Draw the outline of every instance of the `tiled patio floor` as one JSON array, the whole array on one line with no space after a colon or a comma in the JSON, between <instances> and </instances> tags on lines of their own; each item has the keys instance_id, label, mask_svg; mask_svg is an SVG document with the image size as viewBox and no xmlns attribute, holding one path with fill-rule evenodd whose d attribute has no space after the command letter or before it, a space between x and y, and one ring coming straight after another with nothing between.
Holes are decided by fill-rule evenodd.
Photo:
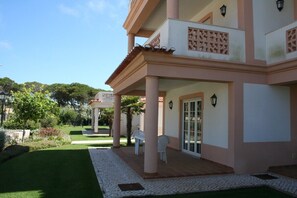
<instances>
[{"instance_id":1,"label":"tiled patio floor","mask_svg":"<svg viewBox=\"0 0 297 198\"><path fill-rule=\"evenodd\" d=\"M124 161L138 174L143 178L148 179L158 178L179 177L194 176L209 175L224 174L228 174L233 173L233 169L229 167L216 163L206 160L200 159L196 157L193 157L182 152L171 149L167 149L167 158L168 162L167 164L159 160L158 163L158 175L153 176L144 174L144 154L142 153L138 156L134 154L134 147L124 147L126 148L113 149L114 154L115 153Z\"/></svg>"},{"instance_id":2,"label":"tiled patio floor","mask_svg":"<svg viewBox=\"0 0 297 198\"><path fill-rule=\"evenodd\" d=\"M242 175L236 174L210 175L204 176L182 177L155 179L144 179L141 177L116 154L111 149L103 148L89 148L90 155L99 184L104 198L134 197L139 196L166 195L181 194L198 192L213 191L248 187L267 186L290 194L288 196L297 197L297 180L274 174L268 174L277 178L275 179L264 180L247 174ZM126 185L132 185L136 184L140 185L145 189L141 190L122 190L119 186ZM116 151L121 153L121 149Z\"/></svg>"}]
</instances>

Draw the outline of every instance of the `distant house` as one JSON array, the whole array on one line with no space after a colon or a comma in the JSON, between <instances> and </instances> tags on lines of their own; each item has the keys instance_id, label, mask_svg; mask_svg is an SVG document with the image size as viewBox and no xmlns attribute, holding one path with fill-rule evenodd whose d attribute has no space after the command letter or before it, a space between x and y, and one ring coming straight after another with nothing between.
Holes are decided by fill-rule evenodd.
<instances>
[{"instance_id":1,"label":"distant house","mask_svg":"<svg viewBox=\"0 0 297 198\"><path fill-rule=\"evenodd\" d=\"M170 147L185 153L219 163L233 168L236 173L245 173L266 171L269 166L297 164L297 1L291 0L282 1L252 0L146 0L131 0L130 9L124 25L128 36L128 54L105 83L112 86L115 100L114 147L119 147L120 119L120 101L122 95L146 96L146 109L144 121L144 129L146 141L144 164L144 172L148 174L154 174L158 172L156 143L158 132L158 107L159 97L163 97L164 102L163 127L163 133L170 137ZM143 46L135 46L135 40L137 36L149 38Z\"/></svg>"}]
</instances>

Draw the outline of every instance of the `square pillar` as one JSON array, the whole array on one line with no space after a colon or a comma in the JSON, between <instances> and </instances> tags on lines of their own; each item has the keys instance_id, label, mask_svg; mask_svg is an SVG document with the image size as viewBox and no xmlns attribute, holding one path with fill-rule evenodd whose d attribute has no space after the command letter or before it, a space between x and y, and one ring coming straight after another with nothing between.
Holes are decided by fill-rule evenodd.
<instances>
[{"instance_id":1,"label":"square pillar","mask_svg":"<svg viewBox=\"0 0 297 198\"><path fill-rule=\"evenodd\" d=\"M96 108L94 110L94 132L97 133L98 133L98 120L99 110L100 109Z\"/></svg>"},{"instance_id":2,"label":"square pillar","mask_svg":"<svg viewBox=\"0 0 297 198\"><path fill-rule=\"evenodd\" d=\"M94 110L92 107L91 112L91 127L94 131Z\"/></svg>"},{"instance_id":3,"label":"square pillar","mask_svg":"<svg viewBox=\"0 0 297 198\"><path fill-rule=\"evenodd\" d=\"M179 19L179 0L167 0L167 18L170 19L168 18L173 19Z\"/></svg>"},{"instance_id":4,"label":"square pillar","mask_svg":"<svg viewBox=\"0 0 297 198\"><path fill-rule=\"evenodd\" d=\"M158 77L146 77L146 99L145 120L145 124L144 128L145 136L145 143L144 166L144 173L147 174L151 175L153 174L157 174L158 162L158 154L157 150L158 140L158 98L159 91L158 90L159 82Z\"/></svg>"},{"instance_id":5,"label":"square pillar","mask_svg":"<svg viewBox=\"0 0 297 198\"><path fill-rule=\"evenodd\" d=\"M120 146L120 128L121 106L121 95L115 94L114 97L114 112L113 133L113 148L119 148Z\"/></svg>"},{"instance_id":6,"label":"square pillar","mask_svg":"<svg viewBox=\"0 0 297 198\"><path fill-rule=\"evenodd\" d=\"M130 33L128 35L128 55L133 48L135 44L135 35Z\"/></svg>"}]
</instances>

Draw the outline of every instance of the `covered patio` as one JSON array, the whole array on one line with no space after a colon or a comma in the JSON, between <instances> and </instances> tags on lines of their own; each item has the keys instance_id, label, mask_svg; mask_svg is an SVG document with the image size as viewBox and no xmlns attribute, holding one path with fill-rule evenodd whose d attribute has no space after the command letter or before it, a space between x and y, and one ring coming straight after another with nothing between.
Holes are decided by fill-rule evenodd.
<instances>
[{"instance_id":1,"label":"covered patio","mask_svg":"<svg viewBox=\"0 0 297 198\"><path fill-rule=\"evenodd\" d=\"M206 175L229 174L233 173L233 169L229 167L207 160L200 158L195 157L173 149L167 148L167 156L168 162L167 164L160 160L158 160L158 173L153 175L154 174L145 174L143 170L144 170L144 156L143 152L138 155L134 155L134 147L122 147L117 149L112 149L114 153L115 153L129 166L140 176L145 179L167 178L174 177L199 176Z\"/></svg>"},{"instance_id":2,"label":"covered patio","mask_svg":"<svg viewBox=\"0 0 297 198\"><path fill-rule=\"evenodd\" d=\"M140 174L152 177L157 175L165 177L186 176L212 174L222 174L216 167L211 171L207 171L209 165L194 165L191 160L187 162L188 159L182 159L171 169L167 168L170 166L170 158L178 160L178 157L168 155L168 162L167 166L160 164L157 149L159 121L159 111L158 107L159 103L159 97L164 97L164 105L172 101L173 108L166 106L163 110L163 118L164 122L163 129L163 134L170 138L168 147L178 150L182 150L182 125L181 121L182 111L182 101L187 99L198 98L202 101L204 97L208 99L214 92L219 93L227 97L220 96L220 101L222 105L214 110L208 100L205 103L210 113L212 119L216 120L223 117L226 124L218 130L214 129L212 131L216 132L213 137L217 137L215 141L203 142L202 149L204 153L199 153L202 158L232 167L234 163L233 136L227 133L233 134L234 128L227 129L229 125L225 115L229 108L231 110L238 100L233 98L234 88L233 84L229 83L233 72L224 71L224 75L218 72L218 68L227 66L224 63L204 61L197 59L188 58L186 63L184 57L174 56L172 49L137 46L132 50L106 82L109 85L113 88L114 98L114 125L113 148L119 148L120 130L121 97L125 95L146 96L146 107L144 121L145 143L145 153L140 160L132 159L127 161L138 164L137 169ZM190 159L200 161L196 158L186 156ZM223 133L224 137L220 138L220 133ZM227 115L232 116L233 110ZM168 171L168 173L162 175L164 171ZM233 64L232 67L240 67ZM188 90L182 89L187 86ZM234 172L228 170L226 173ZM188 169L186 163L190 165ZM214 147L209 145L217 145Z\"/></svg>"}]
</instances>

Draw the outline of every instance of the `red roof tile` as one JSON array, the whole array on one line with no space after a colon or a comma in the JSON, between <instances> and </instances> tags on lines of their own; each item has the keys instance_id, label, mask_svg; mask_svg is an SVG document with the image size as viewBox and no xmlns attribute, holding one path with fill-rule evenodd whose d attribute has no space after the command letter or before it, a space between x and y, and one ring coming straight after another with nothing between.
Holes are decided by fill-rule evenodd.
<instances>
[{"instance_id":1,"label":"red roof tile","mask_svg":"<svg viewBox=\"0 0 297 198\"><path fill-rule=\"evenodd\" d=\"M160 47L148 45L143 46L139 45L135 46L121 63L108 79L105 83L105 84L109 84L117 75L121 73L128 64L141 52L145 51L149 51L153 52L160 53L172 54L175 50L174 48L167 49L166 47Z\"/></svg>"}]
</instances>

